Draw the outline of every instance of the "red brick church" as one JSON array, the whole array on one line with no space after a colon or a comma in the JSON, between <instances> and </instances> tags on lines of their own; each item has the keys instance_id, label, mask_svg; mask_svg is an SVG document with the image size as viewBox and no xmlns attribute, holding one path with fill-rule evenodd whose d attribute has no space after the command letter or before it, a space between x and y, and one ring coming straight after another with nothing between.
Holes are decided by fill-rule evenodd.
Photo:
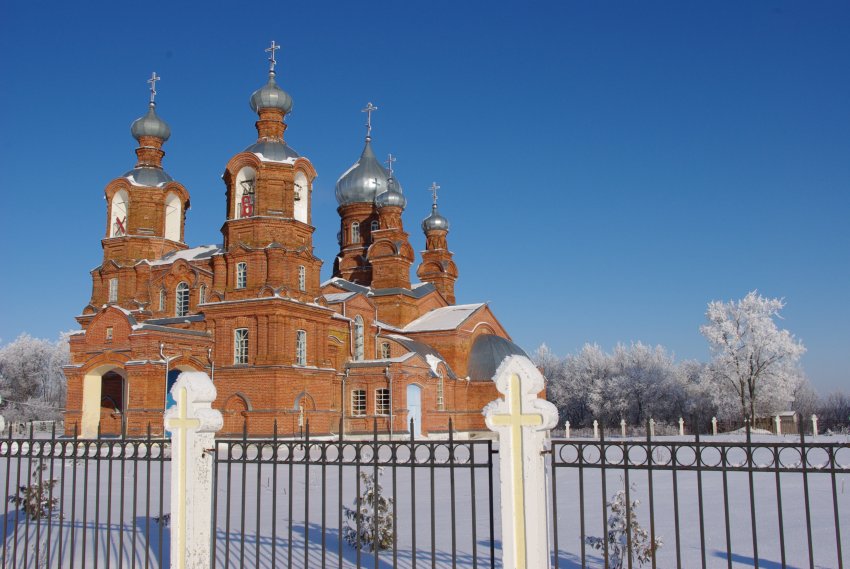
<instances>
[{"instance_id":1,"label":"red brick church","mask_svg":"<svg viewBox=\"0 0 850 569\"><path fill-rule=\"evenodd\" d=\"M257 140L229 160L222 175L227 190L221 244L190 247L184 240L184 224L190 204L190 192L163 169L164 146L171 129L155 110L156 74L152 75L148 113L132 123L131 132L138 143L135 167L107 184L102 264L92 270L92 298L77 317L82 329L71 337L71 364L65 368L68 386L66 431L88 436L119 434L161 433L164 409L169 405L168 389L182 370L202 370L212 377L219 395L214 405L225 414L223 435L239 435L246 423L249 435L270 434L276 421L280 434L298 434L308 422L311 433L326 434L370 432L376 418L383 433L408 435L411 418L416 436L446 432L450 418L458 431L484 431L482 407L498 395L490 378L506 354L521 353L486 304L454 304L458 271L446 242L450 224L437 210L435 184L433 209L421 224L427 241L415 274L421 282L411 282L410 271L416 260L402 221L406 200L389 160L386 169L374 155L371 139L371 102L367 107L367 136L359 159L339 179L335 187L340 219L339 248L331 280L320 282L321 260L313 254L311 208L315 170L309 159L296 152L284 139L292 98L275 82L274 42L268 81L251 95L250 104L256 115Z\"/></svg>"}]
</instances>

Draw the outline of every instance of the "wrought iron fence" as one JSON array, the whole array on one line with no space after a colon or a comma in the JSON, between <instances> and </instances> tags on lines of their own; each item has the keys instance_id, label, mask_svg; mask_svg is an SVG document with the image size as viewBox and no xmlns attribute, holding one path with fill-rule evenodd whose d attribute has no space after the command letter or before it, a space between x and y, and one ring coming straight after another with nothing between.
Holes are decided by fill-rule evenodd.
<instances>
[{"instance_id":1,"label":"wrought iron fence","mask_svg":"<svg viewBox=\"0 0 850 569\"><path fill-rule=\"evenodd\" d=\"M147 438L127 440L57 437L55 426L50 433L40 435L32 428L22 437L17 437L10 428L7 436L0 440L0 480L4 481L3 537L0 568L81 567L160 568L169 566L168 521L170 460L167 440L151 438L149 428Z\"/></svg>"},{"instance_id":2,"label":"wrought iron fence","mask_svg":"<svg viewBox=\"0 0 850 569\"><path fill-rule=\"evenodd\" d=\"M845 482L850 482L850 444L847 440L811 441L801 432L798 438L755 437L748 427L741 436L685 437L605 440L604 429L599 440L553 439L549 464L551 488L554 567L630 567L642 565L688 567L733 566L773 567L843 567L841 518L850 514L850 500L845 495Z\"/></svg>"},{"instance_id":3,"label":"wrought iron fence","mask_svg":"<svg viewBox=\"0 0 850 569\"><path fill-rule=\"evenodd\" d=\"M496 567L498 492L494 492L494 444L488 440L457 440L451 426L447 441L389 440L379 437L376 423L372 436L360 441L347 438L311 438L307 424L304 438L286 440L277 436L265 439L217 440L214 473L214 503L213 568L263 567L412 567Z\"/></svg>"}]
</instances>

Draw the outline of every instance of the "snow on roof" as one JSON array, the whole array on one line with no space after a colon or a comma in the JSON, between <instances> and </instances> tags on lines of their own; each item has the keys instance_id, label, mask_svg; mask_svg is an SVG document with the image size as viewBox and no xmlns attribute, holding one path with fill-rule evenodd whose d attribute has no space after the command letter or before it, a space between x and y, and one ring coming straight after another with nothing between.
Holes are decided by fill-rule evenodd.
<instances>
[{"instance_id":1,"label":"snow on roof","mask_svg":"<svg viewBox=\"0 0 850 569\"><path fill-rule=\"evenodd\" d=\"M440 331L445 330L452 330L457 328L474 313L486 304L477 302L476 304L458 305L443 307L435 309L418 318L404 327L404 332Z\"/></svg>"},{"instance_id":2,"label":"snow on roof","mask_svg":"<svg viewBox=\"0 0 850 569\"><path fill-rule=\"evenodd\" d=\"M207 259L223 251L221 245L210 244L170 253L159 259L149 261L152 266L169 264L173 263L180 259L188 261Z\"/></svg>"},{"instance_id":3,"label":"snow on roof","mask_svg":"<svg viewBox=\"0 0 850 569\"><path fill-rule=\"evenodd\" d=\"M352 292L346 292L342 293L330 293L323 296L327 302L332 303L342 302L347 300L356 295L358 293Z\"/></svg>"},{"instance_id":4,"label":"snow on roof","mask_svg":"<svg viewBox=\"0 0 850 569\"><path fill-rule=\"evenodd\" d=\"M351 361L347 363L347 367L370 367L378 365L384 365L390 363L402 363L418 355L414 352L408 352L400 356L391 358Z\"/></svg>"}]
</instances>

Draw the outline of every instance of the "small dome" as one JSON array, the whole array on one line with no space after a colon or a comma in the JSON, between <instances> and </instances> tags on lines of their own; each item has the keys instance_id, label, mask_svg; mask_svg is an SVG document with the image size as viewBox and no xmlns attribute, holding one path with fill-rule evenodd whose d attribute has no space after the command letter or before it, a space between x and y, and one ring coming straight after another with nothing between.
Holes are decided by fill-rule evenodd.
<instances>
[{"instance_id":1,"label":"small dome","mask_svg":"<svg viewBox=\"0 0 850 569\"><path fill-rule=\"evenodd\" d=\"M478 337L474 342L467 361L467 373L470 381L491 381L497 370L506 357L513 355L528 356L520 347L508 340L498 336L485 334Z\"/></svg>"},{"instance_id":2,"label":"small dome","mask_svg":"<svg viewBox=\"0 0 850 569\"><path fill-rule=\"evenodd\" d=\"M168 183L173 181L172 177L160 168L148 167L141 166L127 172L122 176L130 181L130 183L137 186L152 187L161 187Z\"/></svg>"},{"instance_id":3,"label":"small dome","mask_svg":"<svg viewBox=\"0 0 850 569\"><path fill-rule=\"evenodd\" d=\"M161 139L166 142L170 136L170 126L158 116L155 111L155 106L151 103L147 114L134 121L131 126L131 134L138 142L142 136L153 136Z\"/></svg>"},{"instance_id":4,"label":"small dome","mask_svg":"<svg viewBox=\"0 0 850 569\"><path fill-rule=\"evenodd\" d=\"M440 230L449 231L449 221L438 212L436 204L432 205L432 211L430 215L422 221L422 230L426 232L433 230Z\"/></svg>"},{"instance_id":5,"label":"small dome","mask_svg":"<svg viewBox=\"0 0 850 569\"><path fill-rule=\"evenodd\" d=\"M378 208L382 208L386 206L394 206L402 208L406 207L406 199L396 183L394 178L390 177L388 180L388 189L376 196L375 203Z\"/></svg>"},{"instance_id":6,"label":"small dome","mask_svg":"<svg viewBox=\"0 0 850 569\"><path fill-rule=\"evenodd\" d=\"M293 102L291 96L279 87L274 80L274 75L270 74L267 84L254 92L250 99L250 106L255 113L260 109L265 108L274 108L282 110L284 114L289 113L292 107Z\"/></svg>"},{"instance_id":7,"label":"small dome","mask_svg":"<svg viewBox=\"0 0 850 569\"><path fill-rule=\"evenodd\" d=\"M336 184L336 198L339 206L355 203L373 203L379 193L384 193L388 187L389 173L377 160L372 149L370 141L368 139L359 160L340 177ZM402 194L401 185L395 180L395 188Z\"/></svg>"}]
</instances>

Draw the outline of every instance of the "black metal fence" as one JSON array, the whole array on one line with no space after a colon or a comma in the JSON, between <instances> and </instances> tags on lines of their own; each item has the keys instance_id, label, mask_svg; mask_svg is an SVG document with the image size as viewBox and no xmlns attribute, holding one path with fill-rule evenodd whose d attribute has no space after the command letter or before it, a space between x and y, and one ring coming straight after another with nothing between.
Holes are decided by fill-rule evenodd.
<instances>
[{"instance_id":1,"label":"black metal fence","mask_svg":"<svg viewBox=\"0 0 850 569\"><path fill-rule=\"evenodd\" d=\"M134 440L84 439L76 437L57 437L55 428L49 433L40 435L31 429L24 437L15 437L11 429L6 437L0 440L0 479L4 485L3 537L0 567L5 568L81 567L156 568L169 567L169 533L165 526L168 520L170 459L166 440L148 437Z\"/></svg>"},{"instance_id":2,"label":"black metal fence","mask_svg":"<svg viewBox=\"0 0 850 569\"><path fill-rule=\"evenodd\" d=\"M840 442L819 437L813 442L802 433L794 440L772 437L755 437L748 428L741 436L685 437L605 440L603 429L600 440L553 440L549 460L554 567L660 567L844 567L843 541L847 536L840 519L850 514L850 487L845 495L845 483L850 481L850 445L844 437Z\"/></svg>"},{"instance_id":3,"label":"black metal fence","mask_svg":"<svg viewBox=\"0 0 850 569\"><path fill-rule=\"evenodd\" d=\"M379 437L376 423L372 437L365 440L311 438L308 425L304 438L292 440L274 436L268 439L219 440L215 457L213 567L226 569L249 567L340 567L497 567L496 536L499 511L493 455L496 451L490 440L456 440L451 427L446 441L388 440Z\"/></svg>"}]
</instances>

